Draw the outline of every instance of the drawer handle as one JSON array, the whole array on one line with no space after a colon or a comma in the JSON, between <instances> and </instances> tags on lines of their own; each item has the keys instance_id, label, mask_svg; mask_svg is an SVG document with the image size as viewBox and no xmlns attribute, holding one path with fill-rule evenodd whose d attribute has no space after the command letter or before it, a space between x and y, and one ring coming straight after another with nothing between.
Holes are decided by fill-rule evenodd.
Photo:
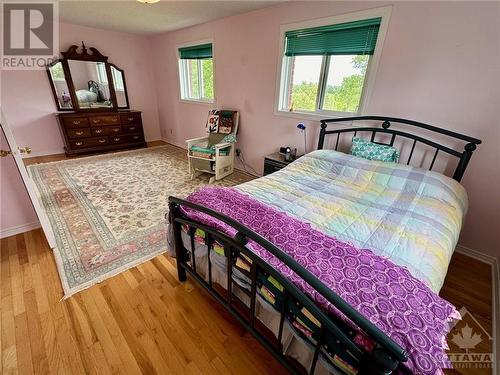
<instances>
[{"instance_id":1,"label":"drawer handle","mask_svg":"<svg viewBox=\"0 0 500 375\"><path fill-rule=\"evenodd\" d=\"M99 119L93 119L93 121L92 119L93 123L99 123L102 121Z\"/></svg>"},{"instance_id":2,"label":"drawer handle","mask_svg":"<svg viewBox=\"0 0 500 375\"><path fill-rule=\"evenodd\" d=\"M118 141L122 138L117 137L113 139L115 140L113 141Z\"/></svg>"},{"instance_id":3,"label":"drawer handle","mask_svg":"<svg viewBox=\"0 0 500 375\"><path fill-rule=\"evenodd\" d=\"M84 132L82 131L78 131L74 133L79 136L84 134Z\"/></svg>"},{"instance_id":4,"label":"drawer handle","mask_svg":"<svg viewBox=\"0 0 500 375\"><path fill-rule=\"evenodd\" d=\"M129 131L130 129L131 131L136 129L135 125L134 127L129 127Z\"/></svg>"},{"instance_id":5,"label":"drawer handle","mask_svg":"<svg viewBox=\"0 0 500 375\"><path fill-rule=\"evenodd\" d=\"M103 130L102 129L98 129L94 131L96 132L95 133L99 134L102 133Z\"/></svg>"},{"instance_id":6,"label":"drawer handle","mask_svg":"<svg viewBox=\"0 0 500 375\"><path fill-rule=\"evenodd\" d=\"M128 121L132 121L135 119L132 117L128 117Z\"/></svg>"},{"instance_id":7,"label":"drawer handle","mask_svg":"<svg viewBox=\"0 0 500 375\"><path fill-rule=\"evenodd\" d=\"M99 143L104 143L107 141L104 139L99 139Z\"/></svg>"},{"instance_id":8,"label":"drawer handle","mask_svg":"<svg viewBox=\"0 0 500 375\"><path fill-rule=\"evenodd\" d=\"M115 132L119 132L120 130L120 128L113 128L112 130Z\"/></svg>"},{"instance_id":9,"label":"drawer handle","mask_svg":"<svg viewBox=\"0 0 500 375\"><path fill-rule=\"evenodd\" d=\"M112 119L113 122L117 122L119 120L116 118L112 118Z\"/></svg>"},{"instance_id":10,"label":"drawer handle","mask_svg":"<svg viewBox=\"0 0 500 375\"><path fill-rule=\"evenodd\" d=\"M83 142L75 142L76 147L77 146L79 146L83 145Z\"/></svg>"},{"instance_id":11,"label":"drawer handle","mask_svg":"<svg viewBox=\"0 0 500 375\"><path fill-rule=\"evenodd\" d=\"M82 122L78 120L74 120L73 123L74 125L78 125Z\"/></svg>"},{"instance_id":12,"label":"drawer handle","mask_svg":"<svg viewBox=\"0 0 500 375\"><path fill-rule=\"evenodd\" d=\"M134 139L138 139L141 137L139 136L133 136Z\"/></svg>"}]
</instances>

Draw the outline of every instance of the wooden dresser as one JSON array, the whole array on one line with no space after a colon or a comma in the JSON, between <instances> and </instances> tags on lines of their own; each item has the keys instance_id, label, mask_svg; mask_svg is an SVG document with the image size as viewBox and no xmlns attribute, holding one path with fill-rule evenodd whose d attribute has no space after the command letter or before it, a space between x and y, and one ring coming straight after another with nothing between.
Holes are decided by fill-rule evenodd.
<instances>
[{"instance_id":1,"label":"wooden dresser","mask_svg":"<svg viewBox=\"0 0 500 375\"><path fill-rule=\"evenodd\" d=\"M58 123L65 143L65 150L67 155L139 147L146 147L142 123L141 112L132 110L125 111L111 111L60 113L57 114Z\"/></svg>"}]
</instances>

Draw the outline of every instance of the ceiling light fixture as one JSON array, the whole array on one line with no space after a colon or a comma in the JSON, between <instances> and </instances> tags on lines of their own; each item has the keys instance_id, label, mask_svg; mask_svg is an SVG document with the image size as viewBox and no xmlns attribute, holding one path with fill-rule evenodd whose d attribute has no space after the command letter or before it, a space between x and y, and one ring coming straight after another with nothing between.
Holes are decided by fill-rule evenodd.
<instances>
[{"instance_id":1,"label":"ceiling light fixture","mask_svg":"<svg viewBox=\"0 0 500 375\"><path fill-rule=\"evenodd\" d=\"M145 4L150 4L159 2L161 0L136 0L138 1Z\"/></svg>"}]
</instances>

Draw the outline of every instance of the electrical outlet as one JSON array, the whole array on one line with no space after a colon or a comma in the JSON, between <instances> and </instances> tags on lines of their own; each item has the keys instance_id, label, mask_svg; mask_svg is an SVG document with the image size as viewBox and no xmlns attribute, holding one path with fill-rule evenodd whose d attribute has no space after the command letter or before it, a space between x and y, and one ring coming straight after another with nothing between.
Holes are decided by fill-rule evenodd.
<instances>
[{"instance_id":1,"label":"electrical outlet","mask_svg":"<svg viewBox=\"0 0 500 375\"><path fill-rule=\"evenodd\" d=\"M241 151L238 147L235 151L237 156L239 157L241 155Z\"/></svg>"}]
</instances>

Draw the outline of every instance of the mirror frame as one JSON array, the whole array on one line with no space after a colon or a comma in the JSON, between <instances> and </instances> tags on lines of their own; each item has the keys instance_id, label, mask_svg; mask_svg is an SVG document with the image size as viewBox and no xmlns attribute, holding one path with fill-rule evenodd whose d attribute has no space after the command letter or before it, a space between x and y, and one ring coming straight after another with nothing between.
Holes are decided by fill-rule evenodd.
<instances>
[{"instance_id":1,"label":"mirror frame","mask_svg":"<svg viewBox=\"0 0 500 375\"><path fill-rule=\"evenodd\" d=\"M108 57L101 54L96 48L92 47L87 48L82 40L82 46L71 45L66 52L61 52L62 58L47 66L47 71L51 87L58 111L90 112L115 111L119 109L129 109L129 103L125 79L124 71L115 65L108 62ZM112 106L105 108L81 108L78 102L74 85L69 65L70 60L93 62L101 62L105 64L108 85ZM73 108L60 108L56 90L51 75L50 69L56 62L61 62L65 76L66 81L73 106ZM111 71L111 65L121 72L123 77L126 101L127 101L127 107L118 107L114 82Z\"/></svg>"},{"instance_id":2,"label":"mirror frame","mask_svg":"<svg viewBox=\"0 0 500 375\"><path fill-rule=\"evenodd\" d=\"M118 109L130 109L128 94L124 70L112 63L109 63L110 67L110 72L113 82L113 88L114 86L114 82L113 75L111 71L111 67L115 68L118 71L122 74L122 78L123 82L125 97L126 102L126 106L118 106L118 101L116 98L116 105ZM115 99L116 97L116 88L115 90Z\"/></svg>"},{"instance_id":3,"label":"mirror frame","mask_svg":"<svg viewBox=\"0 0 500 375\"><path fill-rule=\"evenodd\" d=\"M49 81L54 97L58 111L77 111L73 103L73 96L71 90L69 86L67 75L68 73L65 65L62 59L58 59L53 61L47 65L46 70L48 75ZM51 68L57 64L57 63L61 63L62 65L64 76L65 81L68 88L68 92L70 96L72 104L72 108L61 108L57 92L51 72Z\"/></svg>"}]
</instances>

